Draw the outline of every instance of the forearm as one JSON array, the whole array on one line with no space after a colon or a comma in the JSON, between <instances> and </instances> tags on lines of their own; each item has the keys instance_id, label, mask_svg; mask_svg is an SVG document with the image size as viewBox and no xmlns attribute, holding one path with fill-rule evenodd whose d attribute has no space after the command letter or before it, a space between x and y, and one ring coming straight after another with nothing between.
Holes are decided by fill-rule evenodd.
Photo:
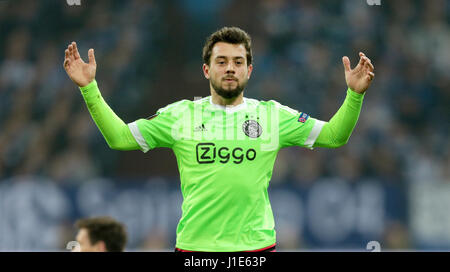
<instances>
[{"instance_id":1,"label":"forearm","mask_svg":"<svg viewBox=\"0 0 450 272\"><path fill-rule=\"evenodd\" d=\"M101 132L108 144L110 148L118 150L136 150L140 148L138 144L132 135L128 127L112 110L103 99L97 85L95 80L86 86L80 88L82 94L92 118Z\"/></svg>"},{"instance_id":2,"label":"forearm","mask_svg":"<svg viewBox=\"0 0 450 272\"><path fill-rule=\"evenodd\" d=\"M323 127L313 147L321 147L334 148L339 147L347 143L356 124L358 120L362 105L364 94L359 94L347 88L347 94L346 98L344 102L337 112Z\"/></svg>"}]
</instances>

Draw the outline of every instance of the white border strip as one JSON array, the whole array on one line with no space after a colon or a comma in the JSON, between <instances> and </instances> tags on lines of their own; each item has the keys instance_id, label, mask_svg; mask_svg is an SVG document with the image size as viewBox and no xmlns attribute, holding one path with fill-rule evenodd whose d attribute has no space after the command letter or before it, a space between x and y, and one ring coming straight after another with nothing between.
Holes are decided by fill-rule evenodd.
<instances>
[{"instance_id":1,"label":"white border strip","mask_svg":"<svg viewBox=\"0 0 450 272\"><path fill-rule=\"evenodd\" d=\"M147 143L138 128L136 121L135 122L129 123L128 126L129 127L131 132L135 139L142 149L143 152L145 153L150 150L150 149Z\"/></svg>"},{"instance_id":2,"label":"white border strip","mask_svg":"<svg viewBox=\"0 0 450 272\"><path fill-rule=\"evenodd\" d=\"M309 135L304 144L305 147L312 148L312 147L320 133L322 129L322 128L326 122L317 119L316 118L315 123Z\"/></svg>"}]
</instances>

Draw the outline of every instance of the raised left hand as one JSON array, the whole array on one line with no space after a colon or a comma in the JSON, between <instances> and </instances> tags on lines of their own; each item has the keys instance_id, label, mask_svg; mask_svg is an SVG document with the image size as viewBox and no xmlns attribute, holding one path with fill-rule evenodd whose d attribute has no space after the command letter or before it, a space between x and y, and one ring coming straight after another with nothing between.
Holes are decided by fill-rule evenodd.
<instances>
[{"instance_id":1,"label":"raised left hand","mask_svg":"<svg viewBox=\"0 0 450 272\"><path fill-rule=\"evenodd\" d=\"M359 54L360 58L358 65L352 70L350 66L350 60L346 55L342 58L345 71L345 76L346 82L348 87L354 91L361 94L365 92L368 88L373 80L375 74L373 73L374 69L370 59L366 57L364 53L360 52Z\"/></svg>"}]
</instances>

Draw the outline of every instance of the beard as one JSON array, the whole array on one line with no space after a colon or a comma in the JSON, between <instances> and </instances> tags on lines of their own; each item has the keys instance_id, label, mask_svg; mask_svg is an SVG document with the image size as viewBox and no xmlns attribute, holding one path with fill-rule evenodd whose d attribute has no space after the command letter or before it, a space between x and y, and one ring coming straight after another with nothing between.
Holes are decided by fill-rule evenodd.
<instances>
[{"instance_id":1,"label":"beard","mask_svg":"<svg viewBox=\"0 0 450 272\"><path fill-rule=\"evenodd\" d=\"M212 79L211 78L210 82L213 88L216 92L217 94L226 99L230 99L235 98L240 95L243 91L247 84L248 80L246 80L241 83L239 81L235 81L236 83L236 87L234 88L229 87L223 88L222 85L222 80L219 82L216 81Z\"/></svg>"}]
</instances>

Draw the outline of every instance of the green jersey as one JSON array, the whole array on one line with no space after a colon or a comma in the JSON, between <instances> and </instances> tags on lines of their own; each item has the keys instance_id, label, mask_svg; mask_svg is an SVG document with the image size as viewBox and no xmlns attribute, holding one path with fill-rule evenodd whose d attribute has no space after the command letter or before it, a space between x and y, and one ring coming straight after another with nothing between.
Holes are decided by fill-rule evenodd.
<instances>
[{"instance_id":1,"label":"green jersey","mask_svg":"<svg viewBox=\"0 0 450 272\"><path fill-rule=\"evenodd\" d=\"M294 146L312 148L325 122L310 117L306 114L282 105L275 101L261 101L245 98L242 104L232 107L225 107L213 104L210 96L195 101L183 100L159 109L155 115L147 119L140 119L127 125L143 152L159 147L167 147L172 149L176 157L180 175L183 199L182 216L178 224L176 247L184 250L201 251L236 251L255 250L276 243L276 234L273 215L267 191L278 151L283 147Z\"/></svg>"},{"instance_id":2,"label":"green jersey","mask_svg":"<svg viewBox=\"0 0 450 272\"><path fill-rule=\"evenodd\" d=\"M259 249L275 243L274 222L267 191L268 186L277 152L283 147L295 145L309 148L316 147L337 148L347 143L358 119L364 96L348 88L345 101L328 123L311 118L305 113L300 113L274 101L259 101L245 98L243 103L235 107L223 107L212 104L210 97L195 101L183 100L158 110L157 114L146 120L142 119L127 125L115 114L102 97L96 81L94 80L86 86L79 87L91 115L110 148L117 150L135 150L139 148L145 152L156 147L168 147L174 150L179 167L183 197L182 216L177 229L177 247L184 250L203 251L238 251Z\"/></svg>"}]
</instances>

